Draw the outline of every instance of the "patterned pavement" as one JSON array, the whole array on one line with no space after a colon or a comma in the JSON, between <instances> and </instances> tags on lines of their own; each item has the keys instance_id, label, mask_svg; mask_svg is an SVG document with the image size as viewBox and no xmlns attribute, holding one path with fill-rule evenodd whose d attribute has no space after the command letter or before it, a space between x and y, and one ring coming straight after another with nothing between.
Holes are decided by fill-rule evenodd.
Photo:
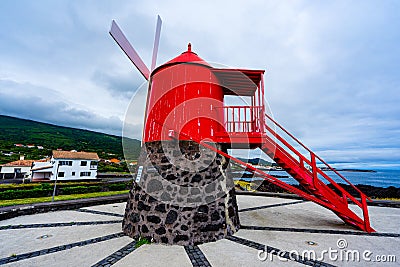
<instances>
[{"instance_id":1,"label":"patterned pavement","mask_svg":"<svg viewBox=\"0 0 400 267\"><path fill-rule=\"evenodd\" d=\"M370 213L373 227L379 231L368 235L345 225L330 212L310 202L279 198L255 196L238 196L239 209L242 228L235 235L219 241L193 246L167 246L156 244L144 245L136 248L136 241L121 233L121 223L125 207L125 203L118 203L86 207L73 210L52 212L22 216L0 221L0 265L11 266L166 266L267 266L397 266L400 261L398 247L400 247L400 209L381 207L370 207ZM393 255L395 262L377 262L375 258L346 259L342 257L351 250L363 253L367 250L374 256L386 256L386 261ZM322 257L316 257L329 248L338 250L338 259L326 254ZM347 247L339 248L339 239L346 243Z\"/></svg>"}]
</instances>

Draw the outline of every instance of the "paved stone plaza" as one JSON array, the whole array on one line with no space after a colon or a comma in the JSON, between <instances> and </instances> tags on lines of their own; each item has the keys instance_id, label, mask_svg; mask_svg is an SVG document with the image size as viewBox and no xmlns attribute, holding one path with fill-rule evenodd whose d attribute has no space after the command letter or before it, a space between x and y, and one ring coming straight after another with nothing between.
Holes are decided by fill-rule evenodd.
<instances>
[{"instance_id":1,"label":"paved stone plaza","mask_svg":"<svg viewBox=\"0 0 400 267\"><path fill-rule=\"evenodd\" d=\"M135 250L135 241L122 233L121 224L126 203L119 203L86 207L81 209L50 212L16 217L11 219L0 221L0 265L13 266L176 266L349 266L399 266L400 258L400 209L384 207L369 207L371 223L378 233L367 234L354 229L346 225L330 211L310 202L300 200L258 196L248 196L238 195L238 200L241 229L234 236L221 240L196 246L169 246L156 244L144 245ZM397 262L376 262L377 259L393 261L395 256ZM261 261L258 257L266 259Z\"/></svg>"}]
</instances>

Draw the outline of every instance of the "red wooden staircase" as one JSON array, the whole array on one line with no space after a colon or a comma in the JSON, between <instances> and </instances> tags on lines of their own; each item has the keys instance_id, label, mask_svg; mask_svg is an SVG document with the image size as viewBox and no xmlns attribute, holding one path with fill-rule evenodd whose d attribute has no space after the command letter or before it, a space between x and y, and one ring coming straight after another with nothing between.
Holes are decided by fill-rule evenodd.
<instances>
[{"instance_id":1,"label":"red wooden staircase","mask_svg":"<svg viewBox=\"0 0 400 267\"><path fill-rule=\"evenodd\" d=\"M307 193L314 196L323 202L324 206L331 210L347 223L367 232L374 232L370 225L366 200L369 199L365 194L352 184L343 176L304 145L279 124L269 116L265 115L267 121L274 125L296 143L309 153L309 159L302 154L266 123L264 125L267 134L264 137L265 142L260 148L281 167L295 179L297 180L302 187L306 189ZM358 199L353 196L331 178L326 170L328 170L337 177L339 177L353 188L354 188L361 198ZM348 201L349 199L362 210L364 219L361 218L349 208ZM317 166L317 161L325 166L324 170ZM323 180L329 182L334 189L328 186Z\"/></svg>"},{"instance_id":2,"label":"red wooden staircase","mask_svg":"<svg viewBox=\"0 0 400 267\"><path fill-rule=\"evenodd\" d=\"M276 159L278 164L292 175L292 177L299 181L302 186L306 188L308 192L303 191L276 178L258 169L251 165L215 148L215 147L204 142L200 142L200 144L232 160L246 168L247 171L250 171L262 177L266 180L288 191L296 194L304 198L304 199L312 201L322 206L331 210L345 222L365 232L376 232L370 225L366 200L370 198L357 189L362 199L358 199L354 197L332 180L333 184L339 191L341 195L338 194L317 178L311 184L307 182L307 178L309 178L310 173L300 171L301 167L297 166L297 168L294 163L288 163L289 156L284 160L275 154L274 159ZM348 205L348 199L362 209L363 215L363 219L350 209ZM269 151L265 146L264 151Z\"/></svg>"},{"instance_id":3,"label":"red wooden staircase","mask_svg":"<svg viewBox=\"0 0 400 267\"><path fill-rule=\"evenodd\" d=\"M252 148L258 147L295 179L296 179L305 191L286 183L275 177L218 149L207 141L197 140L196 137L174 130L174 132L178 132L181 137L194 141L211 150L228 158L244 167L247 170L284 189L316 203L332 211L346 223L366 232L376 232L370 225L368 212L367 199L373 201L357 188L352 183L303 144L267 114L263 115L264 112L262 108L255 106L227 106L223 107L227 113L233 110L249 110L252 116L242 115L242 117L238 116L225 116L225 136L220 133L216 133L214 141L218 143L240 144L241 140L246 140ZM334 176L353 188L359 195L359 197L355 197L348 192L333 179ZM363 219L359 217L349 206L349 200L361 209ZM299 152L299 148L305 151L308 157ZM174 129L173 127L164 125L168 129ZM319 165L323 165L324 168L317 166L317 160ZM278 129L282 134L276 133ZM256 121L253 117L257 117Z\"/></svg>"},{"instance_id":4,"label":"red wooden staircase","mask_svg":"<svg viewBox=\"0 0 400 267\"><path fill-rule=\"evenodd\" d=\"M216 148L198 140L201 144L231 159L240 164L248 170L257 174L272 183L298 195L304 198L312 201L331 210L346 223L366 232L372 232L376 231L370 225L368 212L367 199L372 200L368 197L337 171L319 157L268 115L265 113L265 120L260 112L259 107L249 106L237 107L225 106L226 112L231 112L231 110L255 108L251 113L253 118L247 120L246 116L230 116L225 122L225 128L230 136L234 136L237 140L246 139L251 143L252 147L257 146L295 179L306 191L301 190L282 181L272 176L217 149ZM335 177L351 186L359 195L357 198L352 195L336 182L332 177ZM349 206L349 200L361 209L363 215L361 219ZM254 115L258 113L258 119L254 121ZM302 154L295 146L302 149ZM325 167L318 167L317 162ZM309 156L304 156L304 151ZM278 129L281 134L276 133Z\"/></svg>"}]
</instances>

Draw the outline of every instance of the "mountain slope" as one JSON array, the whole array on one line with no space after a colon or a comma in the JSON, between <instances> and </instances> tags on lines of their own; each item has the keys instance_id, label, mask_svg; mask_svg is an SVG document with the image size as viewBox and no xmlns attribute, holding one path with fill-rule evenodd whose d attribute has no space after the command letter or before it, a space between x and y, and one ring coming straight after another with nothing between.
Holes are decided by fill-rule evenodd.
<instances>
[{"instance_id":1,"label":"mountain slope","mask_svg":"<svg viewBox=\"0 0 400 267\"><path fill-rule=\"evenodd\" d=\"M122 146L121 142L122 138L117 136L74 128L60 126L12 117L0 115L0 151L2 151L0 159L0 163L6 161L11 161L3 154L11 152L25 154L28 158L35 159L52 154L51 150L56 149L85 151L97 152L101 158L117 157L122 158L123 154ZM15 147L14 144L25 144L23 145L33 144L36 146L43 146L45 149L30 148L22 147L24 148ZM139 154L140 150L140 140L132 140L133 150ZM14 160L16 155L11 158Z\"/></svg>"}]
</instances>

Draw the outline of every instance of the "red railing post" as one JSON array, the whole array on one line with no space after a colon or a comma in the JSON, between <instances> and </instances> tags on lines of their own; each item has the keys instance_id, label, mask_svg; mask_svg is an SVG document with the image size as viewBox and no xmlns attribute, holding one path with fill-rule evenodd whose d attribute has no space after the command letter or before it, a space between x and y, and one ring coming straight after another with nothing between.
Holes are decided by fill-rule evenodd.
<instances>
[{"instance_id":1,"label":"red railing post","mask_svg":"<svg viewBox=\"0 0 400 267\"><path fill-rule=\"evenodd\" d=\"M348 201L346 193L343 191L342 190L342 196L343 202L347 207L348 205Z\"/></svg>"},{"instance_id":2,"label":"red railing post","mask_svg":"<svg viewBox=\"0 0 400 267\"><path fill-rule=\"evenodd\" d=\"M235 128L234 113L234 109L232 108L230 109L231 117L231 131L234 132L235 132Z\"/></svg>"},{"instance_id":3,"label":"red railing post","mask_svg":"<svg viewBox=\"0 0 400 267\"><path fill-rule=\"evenodd\" d=\"M253 104L252 107L250 110L250 131L253 131L254 132L256 128L254 124L255 124L256 120L254 117L255 111L254 113L254 108L255 108Z\"/></svg>"},{"instance_id":4,"label":"red railing post","mask_svg":"<svg viewBox=\"0 0 400 267\"><path fill-rule=\"evenodd\" d=\"M304 166L304 161L302 157L300 157L300 165L301 169L302 169L306 168Z\"/></svg>"},{"instance_id":5,"label":"red railing post","mask_svg":"<svg viewBox=\"0 0 400 267\"><path fill-rule=\"evenodd\" d=\"M365 231L370 232L372 231L370 225L368 210L367 202L366 200L366 196L363 194L361 194L361 198L362 208L364 219L364 223Z\"/></svg>"},{"instance_id":6,"label":"red railing post","mask_svg":"<svg viewBox=\"0 0 400 267\"><path fill-rule=\"evenodd\" d=\"M237 108L238 112L238 130L240 133L241 129L240 125L241 123L241 108L239 107Z\"/></svg>"},{"instance_id":7,"label":"red railing post","mask_svg":"<svg viewBox=\"0 0 400 267\"><path fill-rule=\"evenodd\" d=\"M318 178L318 173L317 169L316 162L315 154L311 152L310 154L311 156L311 163L313 179L313 183L314 187L316 187Z\"/></svg>"}]
</instances>

